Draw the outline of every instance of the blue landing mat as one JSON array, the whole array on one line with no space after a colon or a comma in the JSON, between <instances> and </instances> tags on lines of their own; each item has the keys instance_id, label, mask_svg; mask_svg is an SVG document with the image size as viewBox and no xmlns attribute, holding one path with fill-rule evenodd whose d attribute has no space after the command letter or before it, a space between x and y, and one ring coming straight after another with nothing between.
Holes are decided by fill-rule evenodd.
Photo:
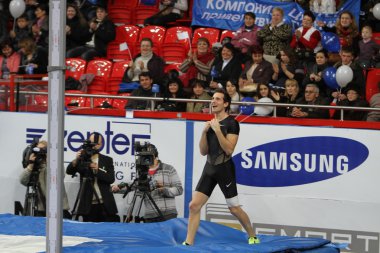
<instances>
[{"instance_id":1,"label":"blue landing mat","mask_svg":"<svg viewBox=\"0 0 380 253\"><path fill-rule=\"evenodd\" d=\"M186 235L187 219L174 219L165 222L145 224L107 223L85 223L65 220L63 226L63 252L89 252L93 253L148 252L236 252L286 252L331 253L339 252L339 246L322 239L278 236L260 235L261 243L257 245L248 245L245 233L225 226L202 220L197 234L195 246L190 247L181 245ZM9 214L0 214L0 249L10 252L46 252L43 247L46 224L45 218L16 216Z\"/></svg>"}]
</instances>

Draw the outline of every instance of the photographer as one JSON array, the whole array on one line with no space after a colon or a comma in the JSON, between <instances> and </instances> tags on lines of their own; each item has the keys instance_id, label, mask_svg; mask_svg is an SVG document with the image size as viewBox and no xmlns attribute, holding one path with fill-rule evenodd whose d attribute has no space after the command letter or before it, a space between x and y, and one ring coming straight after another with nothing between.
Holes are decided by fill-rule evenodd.
<instances>
[{"instance_id":1,"label":"photographer","mask_svg":"<svg viewBox=\"0 0 380 253\"><path fill-rule=\"evenodd\" d=\"M177 211L175 201L175 196L180 196L183 192L183 187L178 175L174 167L168 164L161 162L158 157L158 151L154 144L147 144L147 151L153 153L153 164L147 167L147 180L150 186L150 193L159 210L162 212L163 218L158 214L153 205L148 198L144 199L145 212L144 219L145 223L155 222L172 219L177 217ZM118 192L122 189L129 191L138 189L140 185L134 186L136 185L129 186L125 183L112 186L112 192ZM137 168L137 170L143 170L146 168ZM139 178L136 178L137 184L139 184ZM138 176L142 173L138 171Z\"/></svg>"},{"instance_id":2,"label":"photographer","mask_svg":"<svg viewBox=\"0 0 380 253\"><path fill-rule=\"evenodd\" d=\"M113 158L100 154L99 151L103 144L103 137L98 133L94 132L90 136L84 143L81 150L77 152L76 157L68 166L66 170L66 173L73 176L78 172L80 175L80 187L72 215L82 216L84 222L98 222L119 221L119 217L116 215L117 211L115 200L111 191L110 190L110 186L115 180L113 161Z\"/></svg>"},{"instance_id":3,"label":"photographer","mask_svg":"<svg viewBox=\"0 0 380 253\"><path fill-rule=\"evenodd\" d=\"M42 217L46 216L46 193L47 159L47 141L39 141L35 146L31 145L30 148L30 152L26 152L23 163L24 163L25 167L23 171L20 176L20 183L27 187L27 193L25 201L24 210L24 215L38 216ZM69 207L67 195L64 188L63 195L63 218L71 218L71 214L69 212ZM36 206L31 206L30 207L31 203L38 205ZM33 199L36 195L36 204ZM36 210L29 213L28 210Z\"/></svg>"}]
</instances>

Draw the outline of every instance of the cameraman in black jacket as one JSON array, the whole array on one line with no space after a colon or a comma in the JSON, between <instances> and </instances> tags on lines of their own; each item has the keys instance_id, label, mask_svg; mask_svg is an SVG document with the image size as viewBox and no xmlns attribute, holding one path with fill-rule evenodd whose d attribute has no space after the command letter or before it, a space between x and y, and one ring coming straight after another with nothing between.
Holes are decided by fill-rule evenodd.
<instances>
[{"instance_id":1,"label":"cameraman in black jacket","mask_svg":"<svg viewBox=\"0 0 380 253\"><path fill-rule=\"evenodd\" d=\"M67 166L66 173L73 176L78 172L80 175L80 188L74 208L73 215L82 216L83 221L99 222L120 221L117 215L117 208L115 200L109 186L115 181L113 158L100 154L99 151L103 144L103 137L98 133L94 132L84 144L82 149L77 153L76 158Z\"/></svg>"}]
</instances>

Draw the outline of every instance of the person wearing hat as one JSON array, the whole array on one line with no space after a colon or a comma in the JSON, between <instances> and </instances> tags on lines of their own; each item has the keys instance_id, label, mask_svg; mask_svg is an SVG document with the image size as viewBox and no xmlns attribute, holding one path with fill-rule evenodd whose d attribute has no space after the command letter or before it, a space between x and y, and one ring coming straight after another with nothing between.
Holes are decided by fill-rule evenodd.
<instances>
[{"instance_id":1,"label":"person wearing hat","mask_svg":"<svg viewBox=\"0 0 380 253\"><path fill-rule=\"evenodd\" d=\"M360 93L360 89L356 86L352 85L347 88L345 93L346 97L346 98L341 100L337 102L337 106L362 107L369 107L369 105L367 101L361 98ZM367 117L367 111L349 110L344 110L344 114L343 119L346 120L365 121ZM340 110L336 110L334 114L334 119L340 119L341 115L341 111Z\"/></svg>"},{"instance_id":2,"label":"person wearing hat","mask_svg":"<svg viewBox=\"0 0 380 253\"><path fill-rule=\"evenodd\" d=\"M319 31L315 27L314 29L313 25L315 18L314 14L310 11L305 11L303 15L302 26L297 29L293 35L290 45L295 51L297 56L299 60L307 62L312 62L314 58L315 53L322 49L321 40L321 35Z\"/></svg>"},{"instance_id":3,"label":"person wearing hat","mask_svg":"<svg viewBox=\"0 0 380 253\"><path fill-rule=\"evenodd\" d=\"M246 54L251 46L258 46L259 44L258 40L257 39L257 33L259 29L255 24L256 15L252 12L246 12L244 15L244 25L234 33L234 35L231 42L234 46L236 48L240 50L242 54ZM250 58L249 55L248 58Z\"/></svg>"}]
</instances>

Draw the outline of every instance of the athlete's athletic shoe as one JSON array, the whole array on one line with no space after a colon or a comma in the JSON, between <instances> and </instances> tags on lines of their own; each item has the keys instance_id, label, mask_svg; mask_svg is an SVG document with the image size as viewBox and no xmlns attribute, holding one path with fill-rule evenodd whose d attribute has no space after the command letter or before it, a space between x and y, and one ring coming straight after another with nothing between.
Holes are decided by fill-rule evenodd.
<instances>
[{"instance_id":1,"label":"athlete's athletic shoe","mask_svg":"<svg viewBox=\"0 0 380 253\"><path fill-rule=\"evenodd\" d=\"M192 246L190 244L185 241L181 244L187 246Z\"/></svg>"},{"instance_id":2,"label":"athlete's athletic shoe","mask_svg":"<svg viewBox=\"0 0 380 253\"><path fill-rule=\"evenodd\" d=\"M259 244L260 243L260 239L256 237L249 237L248 240L248 244Z\"/></svg>"}]
</instances>

